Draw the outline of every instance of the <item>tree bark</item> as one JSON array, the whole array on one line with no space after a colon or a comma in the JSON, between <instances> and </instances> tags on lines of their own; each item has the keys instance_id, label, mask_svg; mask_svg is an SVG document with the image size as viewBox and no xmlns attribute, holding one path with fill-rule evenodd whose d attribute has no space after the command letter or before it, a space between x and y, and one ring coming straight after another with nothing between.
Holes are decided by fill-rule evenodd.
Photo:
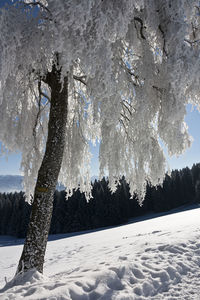
<instances>
[{"instance_id":1,"label":"tree bark","mask_svg":"<svg viewBox=\"0 0 200 300\"><path fill-rule=\"evenodd\" d=\"M51 72L49 72L44 80L51 88L51 98L49 118L48 129L48 135L46 144L46 148L42 163L38 173L38 176L35 188L31 215L26 238L22 254L18 266L16 274L27 271L34 268L41 273L43 273L43 269L44 259L48 237L53 207L53 197L57 182L61 166L65 142L65 135L67 118L68 102L68 78L65 76L63 86L60 80L60 70L54 65Z\"/></svg>"}]
</instances>

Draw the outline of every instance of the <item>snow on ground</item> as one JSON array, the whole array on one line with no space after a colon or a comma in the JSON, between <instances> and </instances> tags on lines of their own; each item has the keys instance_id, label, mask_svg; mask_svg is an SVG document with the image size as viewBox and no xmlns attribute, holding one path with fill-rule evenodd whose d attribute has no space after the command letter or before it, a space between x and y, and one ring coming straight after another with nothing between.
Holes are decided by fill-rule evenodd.
<instances>
[{"instance_id":1,"label":"snow on ground","mask_svg":"<svg viewBox=\"0 0 200 300\"><path fill-rule=\"evenodd\" d=\"M117 300L139 300L146 299L161 300L166 299L171 300L175 299L184 300L200 300L200 208L194 209L126 225L72 236L64 235L51 236L48 243L45 266L43 275L33 271L23 277L16 278L14 283L9 283L0 292L0 300L15 299L26 299L37 300L41 299L58 300L70 299L77 300L95 300L99 299L106 300L112 299ZM16 265L22 250L22 240L10 240L5 238L0 240L0 283L0 287L5 286L5 280L11 280L16 270Z\"/></svg>"}]
</instances>

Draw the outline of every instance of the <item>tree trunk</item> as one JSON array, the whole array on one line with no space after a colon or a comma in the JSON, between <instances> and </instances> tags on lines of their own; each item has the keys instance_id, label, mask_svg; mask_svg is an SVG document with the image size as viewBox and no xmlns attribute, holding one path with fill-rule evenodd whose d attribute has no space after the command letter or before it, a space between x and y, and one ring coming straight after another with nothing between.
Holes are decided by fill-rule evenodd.
<instances>
[{"instance_id":1,"label":"tree trunk","mask_svg":"<svg viewBox=\"0 0 200 300\"><path fill-rule=\"evenodd\" d=\"M30 269L34 268L41 273L43 273L43 269L44 259L48 237L53 207L53 197L57 182L58 176L60 171L63 155L65 140L65 134L67 118L68 94L68 78L65 76L63 86L60 81L60 72L54 64L51 72L49 72L44 80L51 88L51 98L48 129L48 134L45 153L40 169L39 169L37 181L35 188L31 215L26 238L22 254L18 266L16 274L27 271Z\"/></svg>"}]
</instances>

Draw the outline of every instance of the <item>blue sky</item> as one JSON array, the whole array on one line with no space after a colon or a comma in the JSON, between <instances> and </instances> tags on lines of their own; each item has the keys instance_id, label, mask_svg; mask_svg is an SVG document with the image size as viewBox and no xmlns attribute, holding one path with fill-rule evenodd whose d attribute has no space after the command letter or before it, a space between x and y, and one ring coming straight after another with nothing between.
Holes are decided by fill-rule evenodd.
<instances>
[{"instance_id":1,"label":"blue sky","mask_svg":"<svg viewBox=\"0 0 200 300\"><path fill-rule=\"evenodd\" d=\"M21 155L18 151L18 153L13 153L6 157L4 156L0 156L0 175L18 175L22 174L20 170L20 167ZM94 175L98 175L98 147L91 146L91 151L93 156L91 164L91 168L92 176Z\"/></svg>"},{"instance_id":2,"label":"blue sky","mask_svg":"<svg viewBox=\"0 0 200 300\"><path fill-rule=\"evenodd\" d=\"M191 148L187 150L184 154L179 157L167 157L171 169L180 169L187 166L190 167L195 163L200 163L200 114L195 108L192 112L190 105L187 108L186 122L189 127L189 133L193 136L194 140ZM13 153L6 158L4 157L0 157L0 175L9 175L7 174L14 175L20 174L20 163L21 157L20 153ZM93 155L91 167L92 171L92 175L98 175L98 147L91 146L91 151Z\"/></svg>"},{"instance_id":3,"label":"blue sky","mask_svg":"<svg viewBox=\"0 0 200 300\"><path fill-rule=\"evenodd\" d=\"M185 120L189 128L189 133L193 138L194 140L191 147L182 155L178 157L175 156L171 157L167 156L168 161L171 169L180 169L187 166L190 167L195 163L200 163L200 114L195 107L193 110L190 104L187 107L187 114Z\"/></svg>"}]
</instances>

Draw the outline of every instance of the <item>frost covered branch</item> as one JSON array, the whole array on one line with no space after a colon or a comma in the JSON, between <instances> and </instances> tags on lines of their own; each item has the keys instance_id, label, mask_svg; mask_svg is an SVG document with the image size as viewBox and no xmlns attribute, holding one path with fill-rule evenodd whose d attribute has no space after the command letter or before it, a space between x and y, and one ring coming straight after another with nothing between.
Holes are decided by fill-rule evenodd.
<instances>
[{"instance_id":1,"label":"frost covered branch","mask_svg":"<svg viewBox=\"0 0 200 300\"><path fill-rule=\"evenodd\" d=\"M38 6L40 12L47 14L46 22L41 22L41 14L31 17L24 11L24 7L12 5L0 14L0 25L2 29L0 35L0 124L1 128L0 139L8 149L18 149L23 152L22 167L25 173L27 193L33 192L33 187L44 152L48 129L49 106L52 102L47 91L41 85L38 92L37 84L39 79L52 91L54 79L59 80L58 93L64 88L64 81L68 80L67 90L68 94L68 108L64 155L59 179L71 190L79 186L81 190L89 193L90 185L85 183L90 180L90 161L91 157L89 145L90 141L100 140L100 175L109 174L112 191L115 186L114 176L119 178L123 173L129 183L132 195L136 189L143 198L147 178L154 184L158 184L158 178L162 179L165 172L165 158L158 142L160 138L166 145L170 154L181 154L191 143L184 120L186 111L185 105L189 102L200 107L200 87L199 83L200 57L199 33L200 23L198 14L199 4L197 0L188 1L184 0L164 1L157 0L147 1L131 0L113 1L80 1L76 0L60 1L21 1L29 8ZM32 149L34 148L34 135L37 135L37 146L40 152L40 160ZM10 137L5 134L9 130ZM47 100L44 105L42 98Z\"/></svg>"}]
</instances>

